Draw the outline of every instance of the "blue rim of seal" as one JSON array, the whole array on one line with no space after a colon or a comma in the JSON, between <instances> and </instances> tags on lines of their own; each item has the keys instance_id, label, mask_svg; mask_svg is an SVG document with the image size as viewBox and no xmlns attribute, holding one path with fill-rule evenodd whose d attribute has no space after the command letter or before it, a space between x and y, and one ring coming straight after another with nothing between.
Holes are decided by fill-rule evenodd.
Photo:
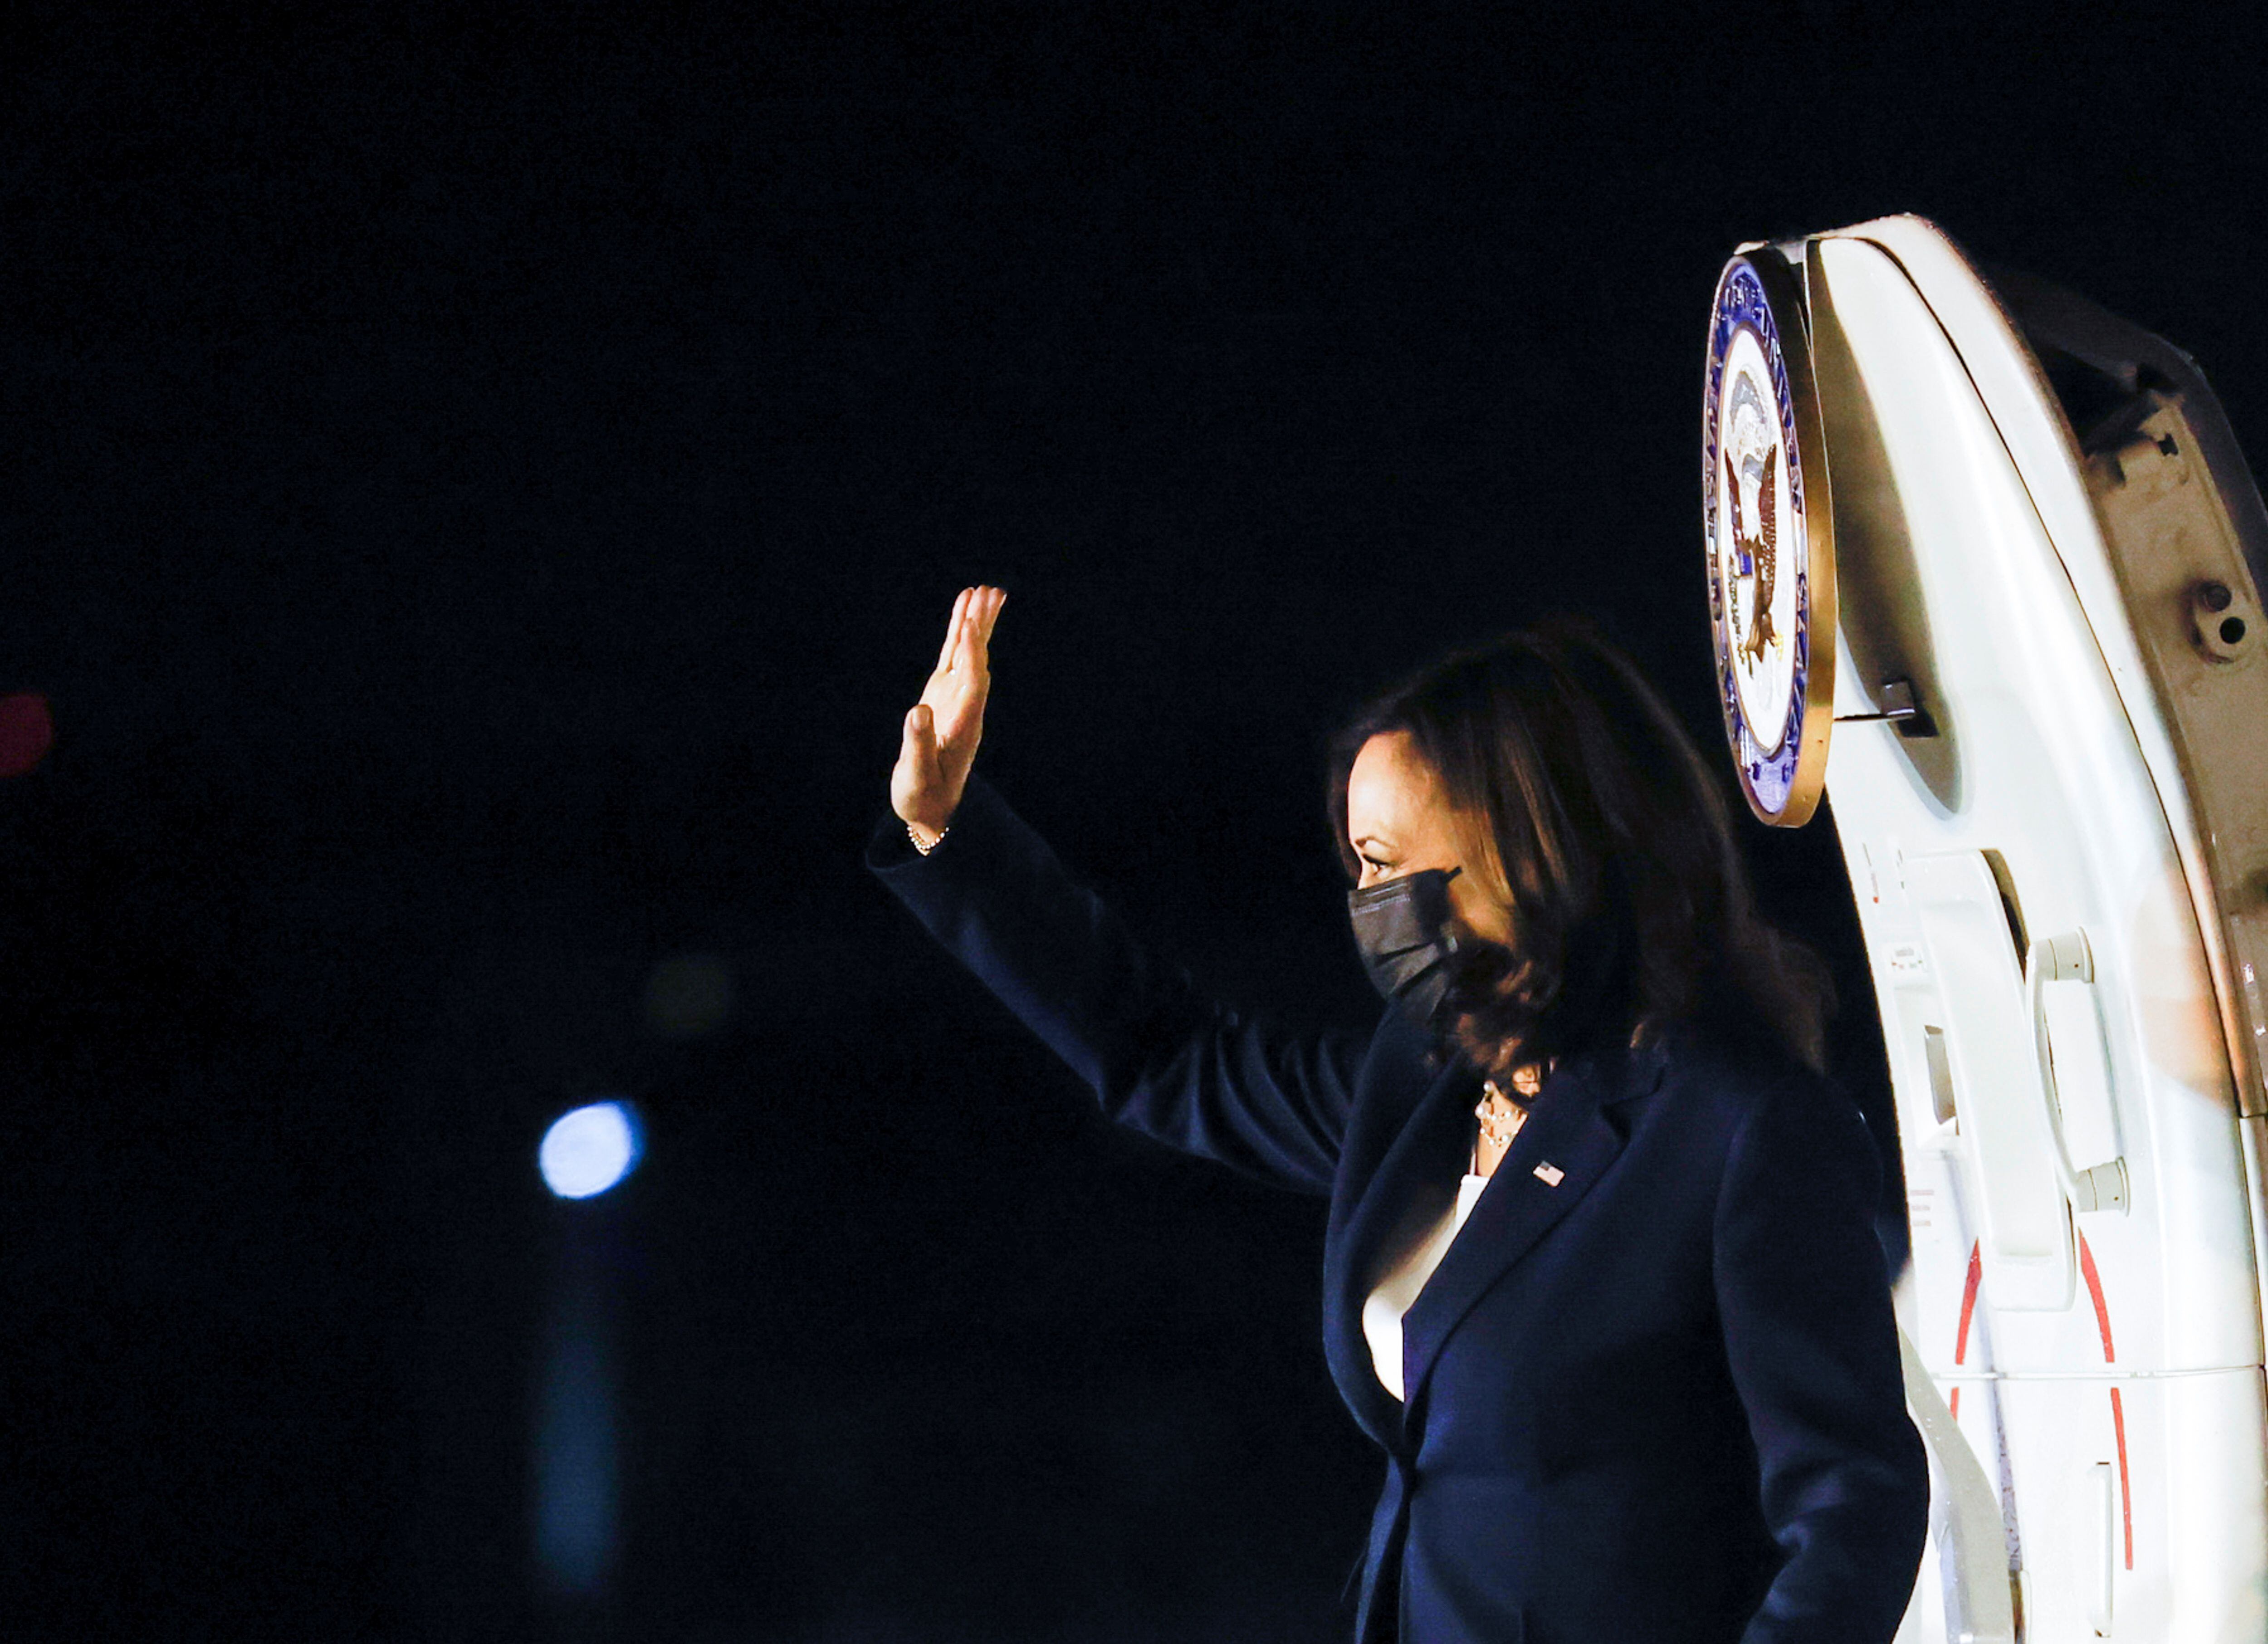
<instances>
[{"instance_id":1,"label":"blue rim of seal","mask_svg":"<svg viewBox=\"0 0 2268 1644\"><path fill-rule=\"evenodd\" d=\"M1772 817L1786 811L1803 743L1804 717L1810 664L1808 520L1793 400L1780 338L1760 276L1746 258L1735 258L1720 279L1712 323L1704 409L1703 491L1712 631L1719 697L1736 765L1754 806ZM1782 734L1776 747L1769 748L1756 734L1741 707L1718 550L1718 421L1724 365L1734 339L1744 328L1756 335L1771 374L1793 520L1801 530L1806 553L1794 579L1793 667Z\"/></svg>"}]
</instances>

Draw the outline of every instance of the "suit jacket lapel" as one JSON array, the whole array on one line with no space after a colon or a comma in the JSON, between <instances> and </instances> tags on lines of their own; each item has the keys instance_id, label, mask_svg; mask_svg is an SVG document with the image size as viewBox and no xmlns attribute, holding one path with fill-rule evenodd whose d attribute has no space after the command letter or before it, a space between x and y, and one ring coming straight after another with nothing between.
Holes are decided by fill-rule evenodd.
<instances>
[{"instance_id":1,"label":"suit jacket lapel","mask_svg":"<svg viewBox=\"0 0 2268 1644\"><path fill-rule=\"evenodd\" d=\"M1623 1150L1623 1133L1602 1115L1602 1106L1638 1093L1616 1075L1631 1071L1627 1058L1617 1057L1601 1061L1582 1058L1553 1075L1443 1259L1403 1318L1406 1409L1416 1410L1427 1377L1448 1336L1486 1291L1592 1190Z\"/></svg>"},{"instance_id":2,"label":"suit jacket lapel","mask_svg":"<svg viewBox=\"0 0 2268 1644\"><path fill-rule=\"evenodd\" d=\"M1405 1245L1411 1234L1434 1225L1454 1200L1454 1190L1468 1161L1478 1075L1462 1058L1451 1058L1407 1107L1364 1116L1369 1122L1348 1136L1353 1180L1361 1183L1341 1226L1334 1229L1329 1270L1334 1281L1326 1294L1326 1338L1336 1380L1361 1425L1390 1450L1400 1442L1403 1406L1379 1383L1360 1324L1363 1304L1383 1267Z\"/></svg>"}]
</instances>

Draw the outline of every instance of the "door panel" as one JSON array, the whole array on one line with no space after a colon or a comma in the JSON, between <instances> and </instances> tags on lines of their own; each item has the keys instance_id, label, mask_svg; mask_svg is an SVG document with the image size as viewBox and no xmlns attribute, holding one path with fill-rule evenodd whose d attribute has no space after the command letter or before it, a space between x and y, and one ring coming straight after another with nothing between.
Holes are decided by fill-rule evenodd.
<instances>
[{"instance_id":1,"label":"door panel","mask_svg":"<svg viewBox=\"0 0 2268 1644\"><path fill-rule=\"evenodd\" d=\"M1986 1294L1997 1309L2062 1309L2071 1304L2075 1276L2068 1208L2051 1165L2028 1008L1997 881L1980 852L1959 851L1908 859L1908 894L1920 918L1944 1015L1958 1124L1978 1194Z\"/></svg>"},{"instance_id":2,"label":"door panel","mask_svg":"<svg viewBox=\"0 0 2268 1644\"><path fill-rule=\"evenodd\" d=\"M1911 218L1807 241L1802 253L1842 582L1837 716L1874 713L1892 682L1912 687L1922 719L1837 725L1827 785L1873 967L1905 1160L1913 1256L1895 1294L1927 1388L1909 1394L1919 1419L1933 1393L1977 1471L1963 1487L1933 1458L1933 1548L1901 1638L1933 1641L1975 1628L1980 1552L1990 1531L2017 1573L2021 1636L2038 1640L2220 1640L2268 1636L2268 1456L2255 1230L2268 1125L2242 1129L2227 1023L2254 1019L2229 1004L2245 932L2211 903L2215 842L2198 831L2198 808L2234 820L2249 795L2193 793L2173 755L2187 733L2154 694L2190 640L2145 612L2128 613L2088 480L2043 377L1990 292L1936 231ZM2268 666L2197 659L2183 690L2221 692L2197 726L2220 725ZM2180 542L2170 472L2123 482L2169 565ZM2136 470L2171 458L2154 439Z\"/></svg>"}]
</instances>

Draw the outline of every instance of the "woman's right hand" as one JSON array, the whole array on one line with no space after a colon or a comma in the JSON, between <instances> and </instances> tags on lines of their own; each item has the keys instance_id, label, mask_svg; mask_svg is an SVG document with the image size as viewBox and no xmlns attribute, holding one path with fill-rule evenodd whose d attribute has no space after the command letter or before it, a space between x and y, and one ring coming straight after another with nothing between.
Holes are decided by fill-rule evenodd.
<instances>
[{"instance_id":1,"label":"woman's right hand","mask_svg":"<svg viewBox=\"0 0 2268 1644\"><path fill-rule=\"evenodd\" d=\"M936 667L904 722L901 750L890 783L892 807L925 848L944 833L961 800L981 735L989 686L989 641L1006 594L998 587L980 586L961 591Z\"/></svg>"}]
</instances>

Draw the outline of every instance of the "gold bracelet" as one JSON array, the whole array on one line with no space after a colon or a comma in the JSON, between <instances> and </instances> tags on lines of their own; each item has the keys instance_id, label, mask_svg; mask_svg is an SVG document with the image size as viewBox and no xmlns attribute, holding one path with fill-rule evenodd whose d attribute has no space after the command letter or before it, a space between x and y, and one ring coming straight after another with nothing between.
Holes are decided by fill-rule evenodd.
<instances>
[{"instance_id":1,"label":"gold bracelet","mask_svg":"<svg viewBox=\"0 0 2268 1644\"><path fill-rule=\"evenodd\" d=\"M924 857L930 854L943 839L949 829L939 829L933 840L925 844L916 831L912 823L908 822L907 829L909 840L918 853Z\"/></svg>"}]
</instances>

